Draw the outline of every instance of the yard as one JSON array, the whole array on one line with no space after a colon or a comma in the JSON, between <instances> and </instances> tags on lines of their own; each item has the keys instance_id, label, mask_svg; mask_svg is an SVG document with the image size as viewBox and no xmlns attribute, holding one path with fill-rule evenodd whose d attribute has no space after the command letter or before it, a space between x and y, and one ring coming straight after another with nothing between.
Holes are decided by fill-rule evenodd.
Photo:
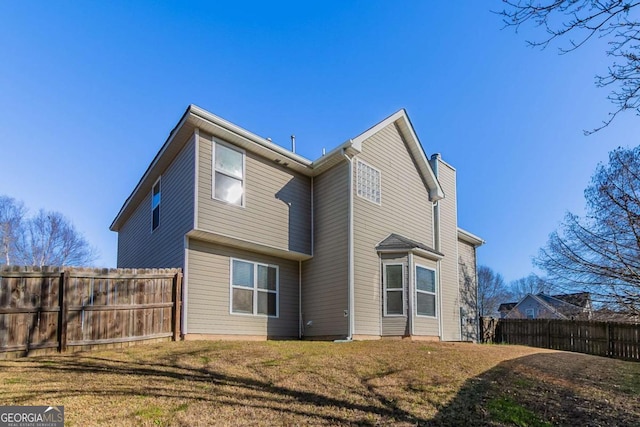
<instances>
[{"instance_id":1,"label":"yard","mask_svg":"<svg viewBox=\"0 0 640 427\"><path fill-rule=\"evenodd\" d=\"M279 341L261 342L177 342L132 347L125 349L0 361L0 405L65 405L66 425L378 425L509 425L532 426L561 425L637 425L640 421L640 364L584 355L517 346L452 343L389 341L345 343Z\"/></svg>"}]
</instances>

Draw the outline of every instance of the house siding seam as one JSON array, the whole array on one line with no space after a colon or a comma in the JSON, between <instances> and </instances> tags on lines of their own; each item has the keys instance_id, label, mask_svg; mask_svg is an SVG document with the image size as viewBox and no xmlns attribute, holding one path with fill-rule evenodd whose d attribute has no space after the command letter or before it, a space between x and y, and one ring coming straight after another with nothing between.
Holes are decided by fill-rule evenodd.
<instances>
[{"instance_id":1,"label":"house siding seam","mask_svg":"<svg viewBox=\"0 0 640 427\"><path fill-rule=\"evenodd\" d=\"M411 154L405 142L394 124L390 124L362 142L362 152L355 157L378 169L381 173L381 205L372 203L356 195L354 197L354 254L355 328L354 335L379 335L381 331L381 303L382 289L379 257L375 246L393 232L419 242L432 242L432 205L426 188ZM354 169L354 186L357 182Z\"/></svg>"},{"instance_id":2,"label":"house siding seam","mask_svg":"<svg viewBox=\"0 0 640 427\"><path fill-rule=\"evenodd\" d=\"M212 197L212 158L214 141L220 141L200 130L198 165L199 169L198 192L198 225L201 230L225 235L283 249L307 254L311 254L311 178L292 171L281 165L248 151L245 154L245 194L244 207L227 204Z\"/></svg>"},{"instance_id":3,"label":"house siding seam","mask_svg":"<svg viewBox=\"0 0 640 427\"><path fill-rule=\"evenodd\" d=\"M152 233L151 196L151 189L131 215L118 231L118 251L117 264L119 268L184 268L184 236L193 226L194 195L195 139L193 135L175 158L163 172L161 182L160 224Z\"/></svg>"},{"instance_id":4,"label":"house siding seam","mask_svg":"<svg viewBox=\"0 0 640 427\"><path fill-rule=\"evenodd\" d=\"M302 306L303 334L307 337L325 336L346 337L348 333L348 317L344 317L344 311L348 309L348 240L349 206L348 177L349 165L345 160L314 178L313 196L314 200L314 257L302 263ZM306 325L310 321L312 325Z\"/></svg>"},{"instance_id":5,"label":"house siding seam","mask_svg":"<svg viewBox=\"0 0 640 427\"><path fill-rule=\"evenodd\" d=\"M189 238L188 258L189 262L189 283L188 292L189 310L187 314L187 320L189 327L189 334L265 336L283 338L295 338L298 334L298 262L259 254ZM279 270L279 317L231 314L229 309L230 293L230 258L278 266Z\"/></svg>"}]
</instances>

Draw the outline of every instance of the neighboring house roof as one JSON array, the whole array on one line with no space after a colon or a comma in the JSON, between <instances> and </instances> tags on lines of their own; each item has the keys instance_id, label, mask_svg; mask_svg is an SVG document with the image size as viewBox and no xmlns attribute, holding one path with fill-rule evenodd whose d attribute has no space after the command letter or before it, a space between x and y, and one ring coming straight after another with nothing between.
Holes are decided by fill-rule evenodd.
<instances>
[{"instance_id":1,"label":"neighboring house roof","mask_svg":"<svg viewBox=\"0 0 640 427\"><path fill-rule=\"evenodd\" d=\"M244 149L269 159L307 176L315 176L344 160L344 153L353 156L361 151L363 141L388 125L394 124L403 137L413 157L424 183L428 189L430 199L434 201L444 198L444 192L432 169L405 110L400 110L358 136L345 142L330 152L313 162L305 158L194 105L190 105L157 154L128 198L123 205L110 226L111 231L118 231L122 225L151 189L153 184L186 144L196 129L200 129L217 137L230 142Z\"/></svg>"},{"instance_id":2,"label":"neighboring house roof","mask_svg":"<svg viewBox=\"0 0 640 427\"><path fill-rule=\"evenodd\" d=\"M589 292L581 292L579 293L566 294L552 295L551 297L582 308L587 308L590 304L591 297Z\"/></svg>"},{"instance_id":3,"label":"neighboring house roof","mask_svg":"<svg viewBox=\"0 0 640 427\"><path fill-rule=\"evenodd\" d=\"M569 318L584 312L588 307L587 303L590 299L589 293L585 293L556 295L552 296L541 293L536 295L528 294L516 304L512 303L505 303L501 304L498 311L516 312L518 307L528 299L532 299L551 313L556 315L561 318ZM582 305L573 304L563 300L564 298L581 303Z\"/></svg>"},{"instance_id":4,"label":"neighboring house roof","mask_svg":"<svg viewBox=\"0 0 640 427\"><path fill-rule=\"evenodd\" d=\"M394 233L392 233L375 247L378 252L423 252L425 256L436 259L440 259L444 257L444 254L424 244Z\"/></svg>"},{"instance_id":5,"label":"neighboring house roof","mask_svg":"<svg viewBox=\"0 0 640 427\"><path fill-rule=\"evenodd\" d=\"M486 243L483 239L463 229L458 227L457 232L458 230L458 239L468 243L474 246L474 247L478 247Z\"/></svg>"},{"instance_id":6,"label":"neighboring house roof","mask_svg":"<svg viewBox=\"0 0 640 427\"><path fill-rule=\"evenodd\" d=\"M510 311L511 310L516 306L519 304L516 302L511 302L509 303L504 303L500 304L499 309L498 307L498 312L506 311Z\"/></svg>"}]
</instances>

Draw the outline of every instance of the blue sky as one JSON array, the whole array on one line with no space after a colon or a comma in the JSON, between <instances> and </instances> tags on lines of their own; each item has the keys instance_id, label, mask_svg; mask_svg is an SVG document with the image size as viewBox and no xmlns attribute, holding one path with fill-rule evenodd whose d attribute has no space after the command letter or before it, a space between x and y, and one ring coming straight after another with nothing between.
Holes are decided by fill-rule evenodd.
<instances>
[{"instance_id":1,"label":"blue sky","mask_svg":"<svg viewBox=\"0 0 640 427\"><path fill-rule=\"evenodd\" d=\"M500 1L434 2L415 1L221 2L0 2L0 157L0 192L24 201L33 211L42 208L63 212L101 253L96 265L112 267L116 264L117 236L107 228L189 103L196 104L257 134L289 147L289 135L296 134L298 153L312 159L361 132L401 108L406 108L428 156L438 151L458 172L459 225L488 241L479 251L479 260L512 281L533 271L531 260L568 211L583 213L583 192L596 166L613 147L638 145L640 119L632 115L621 116L610 128L586 138L581 130L597 126L611 108L606 98L608 91L594 88L594 75L608 66L601 40L569 55L559 56L553 48L543 51L527 48L524 40L536 32L503 30L500 18L489 10L502 8Z\"/></svg>"}]
</instances>

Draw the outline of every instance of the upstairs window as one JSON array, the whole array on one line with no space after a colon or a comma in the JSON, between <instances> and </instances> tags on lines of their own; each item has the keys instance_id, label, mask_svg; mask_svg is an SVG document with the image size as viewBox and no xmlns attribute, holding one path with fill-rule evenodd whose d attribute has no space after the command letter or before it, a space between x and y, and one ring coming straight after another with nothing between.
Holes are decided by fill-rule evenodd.
<instances>
[{"instance_id":1,"label":"upstairs window","mask_svg":"<svg viewBox=\"0 0 640 427\"><path fill-rule=\"evenodd\" d=\"M356 187L357 195L376 204L381 204L381 172L360 160L357 160L356 165Z\"/></svg>"},{"instance_id":2,"label":"upstairs window","mask_svg":"<svg viewBox=\"0 0 640 427\"><path fill-rule=\"evenodd\" d=\"M152 232L159 226L160 218L161 191L161 182L159 178L153 186L152 191L152 196L151 200L152 208Z\"/></svg>"},{"instance_id":3,"label":"upstairs window","mask_svg":"<svg viewBox=\"0 0 640 427\"><path fill-rule=\"evenodd\" d=\"M214 142L214 146L213 167L214 165L213 186L213 198L232 204L242 206L244 201L244 152L229 145L218 142Z\"/></svg>"},{"instance_id":4,"label":"upstairs window","mask_svg":"<svg viewBox=\"0 0 640 427\"><path fill-rule=\"evenodd\" d=\"M279 272L277 266L232 259L231 262L231 313L236 314L259 315L274 317L278 317L279 280Z\"/></svg>"},{"instance_id":5,"label":"upstairs window","mask_svg":"<svg viewBox=\"0 0 640 427\"><path fill-rule=\"evenodd\" d=\"M416 314L420 316L436 317L436 271L420 266L416 266L415 284L416 290Z\"/></svg>"}]
</instances>

